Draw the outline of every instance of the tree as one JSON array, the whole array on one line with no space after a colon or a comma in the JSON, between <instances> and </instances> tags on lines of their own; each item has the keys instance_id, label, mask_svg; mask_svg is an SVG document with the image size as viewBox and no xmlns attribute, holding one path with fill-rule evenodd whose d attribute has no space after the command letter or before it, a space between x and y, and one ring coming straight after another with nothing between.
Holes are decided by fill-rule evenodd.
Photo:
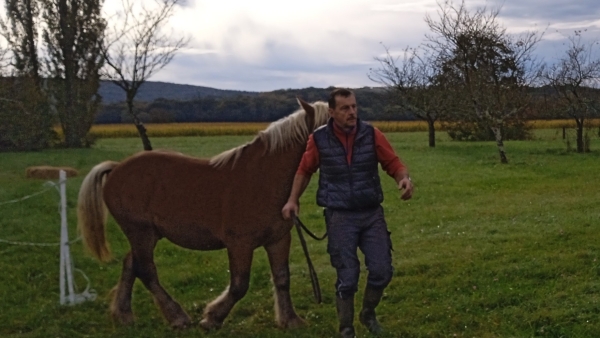
<instances>
[{"instance_id":1,"label":"tree","mask_svg":"<svg viewBox=\"0 0 600 338\"><path fill-rule=\"evenodd\" d=\"M439 3L438 20L434 19L428 15L425 20L432 32L426 36L426 47L437 56L436 64L442 71L442 78L460 94L453 95L455 120L475 124L482 128L491 130L495 138L502 163L508 163L504 148L503 129L510 120L520 120L529 102L529 88L534 83L540 65L533 56L533 50L543 35L533 31L517 36L509 35L497 20L499 9L488 10L484 7L471 12L467 9L464 0L458 6L449 1Z\"/></svg>"},{"instance_id":2,"label":"tree","mask_svg":"<svg viewBox=\"0 0 600 338\"><path fill-rule=\"evenodd\" d=\"M46 148L51 144L53 133L46 113L40 109L45 107L46 100L31 78L24 76L17 77L11 76L9 77L3 77L0 82L0 150L34 150Z\"/></svg>"},{"instance_id":3,"label":"tree","mask_svg":"<svg viewBox=\"0 0 600 338\"><path fill-rule=\"evenodd\" d=\"M1 129L3 148L24 150L44 148L49 146L53 134L52 125L52 117L49 113L45 88L42 82L40 60L38 54L38 42L39 38L40 6L39 2L31 0L5 0L6 16L0 20L0 34L6 39L7 47L2 53L2 60L8 63L2 65L3 82L0 91L0 102L1 107L0 119L4 125Z\"/></svg>"},{"instance_id":4,"label":"tree","mask_svg":"<svg viewBox=\"0 0 600 338\"><path fill-rule=\"evenodd\" d=\"M568 37L568 48L565 55L543 72L544 81L553 88L559 99L557 107L559 116L574 119L576 123L576 135L577 153L585 152L584 128L586 119L598 116L600 108L599 86L600 82L600 58L596 54L594 46L598 44L596 40L585 44L582 38L583 31L575 31L573 35Z\"/></svg>"},{"instance_id":5,"label":"tree","mask_svg":"<svg viewBox=\"0 0 600 338\"><path fill-rule=\"evenodd\" d=\"M106 66L103 70L103 77L111 81L125 91L128 112L131 116L141 138L145 150L153 150L146 132L146 129L134 105L134 100L140 86L154 74L170 62L178 50L185 46L189 40L185 38L175 39L162 31L164 27L180 0L156 0L156 7L150 9L142 5L138 11L130 0L122 0L124 17L120 18L122 24L116 27L109 38L105 42L102 48L102 52L106 62Z\"/></svg>"},{"instance_id":6,"label":"tree","mask_svg":"<svg viewBox=\"0 0 600 338\"><path fill-rule=\"evenodd\" d=\"M384 46L386 52L384 57L374 57L379 62L380 68L370 69L368 77L374 82L384 85L388 91L391 101L402 109L411 113L416 117L427 122L428 126L429 147L435 147L435 123L443 114L448 105L446 100L450 94L450 88L446 88L446 83L441 81L441 75L431 57L427 55L419 55L419 50L407 48L404 51L402 60L398 57L393 57L388 48Z\"/></svg>"},{"instance_id":7,"label":"tree","mask_svg":"<svg viewBox=\"0 0 600 338\"><path fill-rule=\"evenodd\" d=\"M80 147L88 145L87 133L91 127L101 99L97 94L100 78L100 69L104 63L100 48L103 40L106 23L101 16L101 11L103 0L41 0L43 8L43 17L45 26L43 38L47 51L46 64L49 73L51 89L50 104L55 109L61 124L67 147Z\"/></svg>"},{"instance_id":8,"label":"tree","mask_svg":"<svg viewBox=\"0 0 600 338\"><path fill-rule=\"evenodd\" d=\"M19 76L25 75L30 77L39 86L41 81L40 78L40 62L38 54L38 45L37 41L39 37L38 29L40 18L40 5L38 1L32 0L5 0L5 4L7 16L7 20L2 20L1 25L3 35L6 39L14 59L14 68Z\"/></svg>"}]
</instances>

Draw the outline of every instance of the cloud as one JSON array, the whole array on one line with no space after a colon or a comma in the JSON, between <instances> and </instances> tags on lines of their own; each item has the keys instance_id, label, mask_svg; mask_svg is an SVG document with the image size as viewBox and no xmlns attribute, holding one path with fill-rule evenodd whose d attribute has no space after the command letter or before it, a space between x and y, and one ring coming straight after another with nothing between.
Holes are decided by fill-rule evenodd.
<instances>
[{"instance_id":1,"label":"cloud","mask_svg":"<svg viewBox=\"0 0 600 338\"><path fill-rule=\"evenodd\" d=\"M575 1L557 0L509 0L501 1L496 0L491 1L497 5L504 3L502 7L502 15L514 18L534 19L551 23L557 23L567 21L580 21L598 18L600 11L600 2L596 0L579 0Z\"/></svg>"},{"instance_id":2,"label":"cloud","mask_svg":"<svg viewBox=\"0 0 600 338\"><path fill-rule=\"evenodd\" d=\"M423 15L383 10L394 1L388 1L377 4L355 0L322 2L306 0L301 6L291 7L280 2L256 1L250 5L246 2L226 1L222 3L197 0L194 10L179 12L174 27L187 32L192 36L191 50L209 50L211 55L202 57L178 56L172 61L179 66L168 67L164 71L179 73L178 82L185 78L197 84L210 85L209 80L220 86L230 86L234 89L258 88L262 91L288 87L371 84L366 75L370 66L374 65L373 57L378 55L384 50L380 42L403 49L407 43L417 45L422 42ZM198 74L191 78L190 73ZM189 70L183 69L184 64ZM246 83L247 88L241 88Z\"/></svg>"},{"instance_id":3,"label":"cloud","mask_svg":"<svg viewBox=\"0 0 600 338\"><path fill-rule=\"evenodd\" d=\"M384 45L395 55L400 55L406 47L416 47L423 43L428 29L424 19L427 14L436 19L439 0L305 0L293 3L277 0L181 0L166 28L174 38L189 37L191 43L185 48L180 50L168 66L153 76L152 80L201 85L226 89L253 90L261 91L312 86L325 87L332 85L355 86L374 86L367 76L368 69L380 66L373 58L384 54ZM499 19L511 34L517 34L531 29L545 33L536 51L540 58L551 61L564 53L566 38L576 30L585 30L584 37L589 41L600 38L600 0L466 0L469 8L502 6ZM122 0L105 0L103 12L115 14L122 10ZM155 6L156 0L135 0L147 6ZM108 27L118 27L114 21ZM455 5L462 0L454 0Z\"/></svg>"},{"instance_id":4,"label":"cloud","mask_svg":"<svg viewBox=\"0 0 600 338\"><path fill-rule=\"evenodd\" d=\"M436 0L307 0L291 5L287 1L264 0L188 0L184 8L179 8L170 23L172 30L191 37L190 45L179 53L168 67L156 75L156 80L195 84L227 89L267 91L282 88L298 88L310 86L325 87L332 85L357 86L374 86L367 76L368 69L379 65L373 58L385 52L382 43L393 52L400 52L408 46L415 47L422 43L429 29L423 19L427 13L435 18L438 6ZM532 29L546 32L543 40L536 51L544 58L552 58L562 52L562 43L573 30L584 28L594 37L600 29L600 1L591 0L474 0L467 2L469 6L503 6L499 18L508 31L515 34Z\"/></svg>"},{"instance_id":5,"label":"cloud","mask_svg":"<svg viewBox=\"0 0 600 338\"><path fill-rule=\"evenodd\" d=\"M282 46L278 44L269 47L264 60L258 64L253 58L243 58L236 54L208 53L182 53L176 56L172 63L154 77L153 80L167 81L200 85L228 89L260 91L268 91L282 88L325 87L336 85L353 87L364 86L368 81L366 74L369 67L367 60L351 59L322 58L317 55L307 54L305 49L295 46Z\"/></svg>"},{"instance_id":6,"label":"cloud","mask_svg":"<svg viewBox=\"0 0 600 338\"><path fill-rule=\"evenodd\" d=\"M179 0L178 5L182 8L194 8L196 4L196 0Z\"/></svg>"}]
</instances>

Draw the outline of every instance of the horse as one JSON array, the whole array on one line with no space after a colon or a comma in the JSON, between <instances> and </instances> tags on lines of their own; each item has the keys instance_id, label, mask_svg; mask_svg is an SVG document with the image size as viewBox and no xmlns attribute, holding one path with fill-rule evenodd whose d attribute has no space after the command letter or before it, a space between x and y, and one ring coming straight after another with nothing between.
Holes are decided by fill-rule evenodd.
<instances>
[{"instance_id":1,"label":"horse","mask_svg":"<svg viewBox=\"0 0 600 338\"><path fill-rule=\"evenodd\" d=\"M270 124L266 129L259 132L252 141L207 159L191 157L178 153L155 151L137 153L121 162L105 161L93 167L83 181L78 196L78 229L85 245L93 256L102 262L112 259L105 235L105 226L108 210L119 225L130 245L130 250L123 259L122 272L117 285L113 288L110 312L113 318L122 324L132 324L134 320L131 304L132 290L136 277L149 290L167 322L174 328L184 328L191 325L191 318L160 284L154 260L154 249L158 240L164 238L181 247L196 250L212 250L227 249L230 277L229 284L222 293L205 307L200 324L205 330L218 329L238 301L243 298L248 291L253 253L259 246L265 249L269 260L275 300L275 321L282 329L300 327L306 323L295 312L290 295L289 255L290 251L292 221L283 219L281 209L286 202L309 135L316 128L326 123L328 116L327 102L318 101L310 104L298 98L300 108L291 114Z\"/></svg>"}]
</instances>

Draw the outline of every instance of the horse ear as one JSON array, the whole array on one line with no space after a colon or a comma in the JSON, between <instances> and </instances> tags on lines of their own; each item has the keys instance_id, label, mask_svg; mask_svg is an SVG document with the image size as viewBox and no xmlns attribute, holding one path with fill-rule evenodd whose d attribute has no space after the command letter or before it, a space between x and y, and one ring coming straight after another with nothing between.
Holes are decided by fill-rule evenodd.
<instances>
[{"instance_id":1,"label":"horse ear","mask_svg":"<svg viewBox=\"0 0 600 338\"><path fill-rule=\"evenodd\" d=\"M302 98L297 97L297 100L299 104L305 111L309 117L314 118L315 114L315 109L308 103L301 99Z\"/></svg>"}]
</instances>

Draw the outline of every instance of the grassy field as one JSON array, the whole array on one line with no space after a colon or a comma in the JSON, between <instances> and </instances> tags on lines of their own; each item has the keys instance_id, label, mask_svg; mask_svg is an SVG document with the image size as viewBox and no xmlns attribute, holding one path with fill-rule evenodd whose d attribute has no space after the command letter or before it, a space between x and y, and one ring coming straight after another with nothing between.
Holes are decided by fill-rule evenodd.
<instances>
[{"instance_id":1,"label":"grassy field","mask_svg":"<svg viewBox=\"0 0 600 338\"><path fill-rule=\"evenodd\" d=\"M559 130L535 130L536 140L506 142L509 165L500 165L494 142L459 143L450 141L440 132L436 149L427 148L427 133L388 133L387 137L410 168L416 188L413 200L401 202L391 178L383 177L386 198L384 205L393 240L395 275L378 310L381 322L388 332L382 337L596 337L600 331L600 254L598 169L600 165L600 151L584 154L567 152ZM73 306L59 306L59 248L0 244L0 337L333 337L336 333L333 287L335 275L329 264L325 243L307 239L325 297L322 304L314 304L305 260L295 233L291 257L292 295L297 311L309 324L305 329L282 331L275 327L268 263L263 250L256 250L249 293L235 308L220 331L206 333L197 326L184 331L172 331L165 323L147 291L140 282L135 282L133 307L138 322L132 328L114 325L108 315L108 291L116 284L121 268L120 259L129 248L117 225L109 219L108 237L117 260L103 265L85 253L79 241L71 247L75 267L86 273L99 296L95 301ZM120 160L141 149L139 139L100 139L93 149L53 150L31 153L0 153L0 203L43 190L44 181L24 179L25 168L32 165L65 165L80 169L82 176L69 180L68 189L70 238L75 238L75 209L77 192L83 176L94 164L107 159ZM182 249L162 240L156 250L156 261L162 284L196 321L200 318L204 305L223 291L228 278L225 252L199 252ZM15 204L0 205L0 239L27 242L58 242L61 221L57 212L58 195L51 191ZM155 148L170 149L196 156L210 156L250 140L251 135L159 138L151 139ZM318 233L324 232L322 213L314 204L316 182L314 178L302 199L301 217L306 225ZM357 323L358 337L369 337L364 328ZM81 291L87 283L78 273L77 283ZM592 141L592 151L600 147L596 136ZM360 281L364 287L364 270Z\"/></svg>"}]
</instances>

